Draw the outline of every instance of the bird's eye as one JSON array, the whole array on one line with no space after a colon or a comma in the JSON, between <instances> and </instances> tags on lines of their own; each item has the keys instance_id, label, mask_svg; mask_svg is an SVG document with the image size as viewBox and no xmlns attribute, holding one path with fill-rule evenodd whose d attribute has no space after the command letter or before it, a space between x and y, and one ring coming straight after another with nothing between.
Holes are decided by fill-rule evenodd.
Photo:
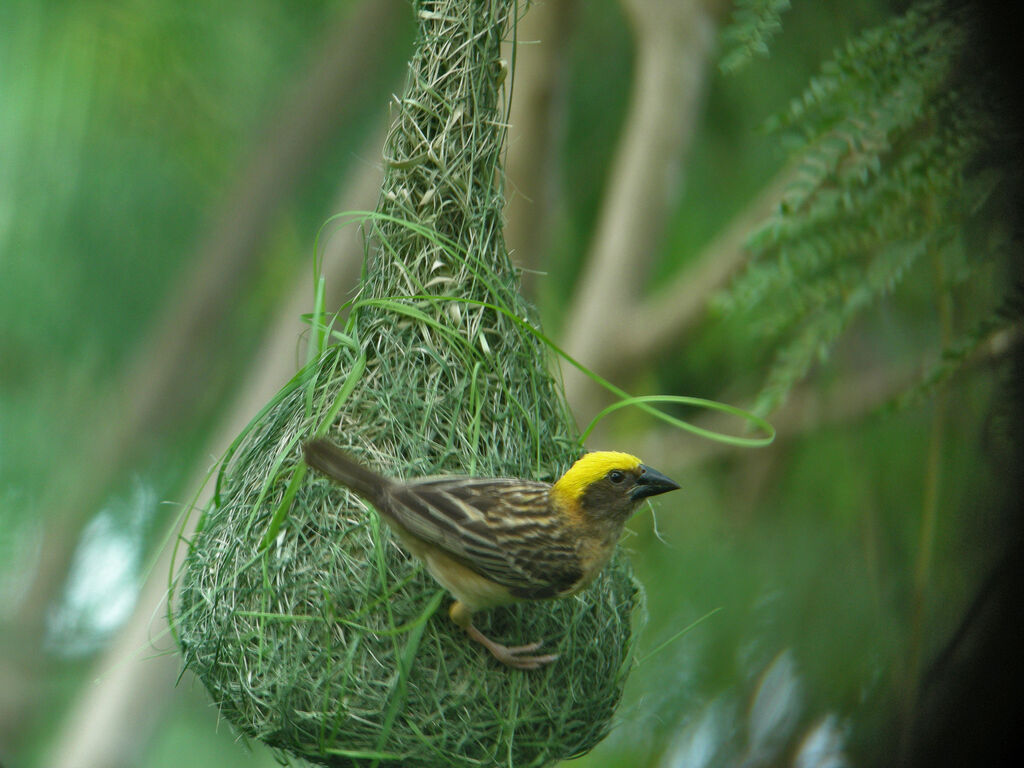
<instances>
[{"instance_id":1,"label":"bird's eye","mask_svg":"<svg viewBox=\"0 0 1024 768\"><path fill-rule=\"evenodd\" d=\"M618 470L613 470L608 473L607 477L612 483L617 484L621 483L625 479L625 475L622 471Z\"/></svg>"}]
</instances>

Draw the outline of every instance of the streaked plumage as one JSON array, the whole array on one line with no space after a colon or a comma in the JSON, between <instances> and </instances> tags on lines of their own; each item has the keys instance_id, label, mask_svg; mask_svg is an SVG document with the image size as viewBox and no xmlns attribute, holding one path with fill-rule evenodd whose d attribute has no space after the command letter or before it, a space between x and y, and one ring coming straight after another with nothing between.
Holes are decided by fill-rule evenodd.
<instances>
[{"instance_id":1,"label":"streaked plumage","mask_svg":"<svg viewBox=\"0 0 1024 768\"><path fill-rule=\"evenodd\" d=\"M558 658L554 655L528 656L540 643L510 649L483 636L472 624L471 612L523 599L546 599L572 595L588 585L610 558L626 520L644 498L678 488L675 483L628 454L609 452L588 453L554 484L507 478L437 477L402 482L386 478L361 465L327 440L313 440L305 445L306 462L367 500L381 513L411 552L422 559L433 576L457 598L450 611L451 618L502 662L518 668L533 668Z\"/></svg>"}]
</instances>

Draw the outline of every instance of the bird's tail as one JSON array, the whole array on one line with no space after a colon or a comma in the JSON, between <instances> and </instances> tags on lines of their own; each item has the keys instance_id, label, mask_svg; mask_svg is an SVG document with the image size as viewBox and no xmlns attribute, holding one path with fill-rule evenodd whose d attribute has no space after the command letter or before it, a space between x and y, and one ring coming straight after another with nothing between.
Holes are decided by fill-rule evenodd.
<instances>
[{"instance_id":1,"label":"bird's tail","mask_svg":"<svg viewBox=\"0 0 1024 768\"><path fill-rule=\"evenodd\" d=\"M358 495L371 502L378 501L392 481L363 466L331 442L324 439L314 439L304 444L305 463L322 472L337 482L347 487Z\"/></svg>"}]
</instances>

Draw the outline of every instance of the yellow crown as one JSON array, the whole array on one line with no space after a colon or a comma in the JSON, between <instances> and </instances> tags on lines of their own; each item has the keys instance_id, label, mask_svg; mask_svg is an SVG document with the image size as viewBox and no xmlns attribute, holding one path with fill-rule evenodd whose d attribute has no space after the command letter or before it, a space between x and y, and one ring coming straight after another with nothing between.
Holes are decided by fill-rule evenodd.
<instances>
[{"instance_id":1,"label":"yellow crown","mask_svg":"<svg viewBox=\"0 0 1024 768\"><path fill-rule=\"evenodd\" d=\"M589 486L603 477L611 470L618 469L625 471L633 470L641 464L641 460L635 456L623 452L607 451L595 451L584 455L554 484L553 491L564 499L571 501L578 500Z\"/></svg>"}]
</instances>

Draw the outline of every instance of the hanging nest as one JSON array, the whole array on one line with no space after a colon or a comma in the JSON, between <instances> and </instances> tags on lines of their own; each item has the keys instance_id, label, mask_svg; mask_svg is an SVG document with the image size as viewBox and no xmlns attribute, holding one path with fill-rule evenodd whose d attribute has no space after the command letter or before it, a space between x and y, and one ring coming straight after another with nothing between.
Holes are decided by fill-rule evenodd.
<instances>
[{"instance_id":1,"label":"hanging nest","mask_svg":"<svg viewBox=\"0 0 1024 768\"><path fill-rule=\"evenodd\" d=\"M376 512L346 490L305 469L300 445L314 435L326 435L370 465L391 475L467 474L555 480L580 453L577 434L517 283L501 234L504 68L498 47L516 13L513 0L440 0L414 3L420 28L407 86L384 151L387 173L377 213L366 220L370 256L363 282L342 326L328 334L336 342L298 374L238 438L220 466L214 499L203 513L179 580L179 597L173 621L187 667L201 678L222 713L238 731L289 754L334 766L544 766L586 752L606 735L632 661L632 614L642 597L626 562L617 556L589 589L570 599L492 609L473 617L482 632L514 646L541 638L559 660L539 670L521 672L499 664L446 617L449 596L398 543Z\"/></svg>"}]
</instances>

